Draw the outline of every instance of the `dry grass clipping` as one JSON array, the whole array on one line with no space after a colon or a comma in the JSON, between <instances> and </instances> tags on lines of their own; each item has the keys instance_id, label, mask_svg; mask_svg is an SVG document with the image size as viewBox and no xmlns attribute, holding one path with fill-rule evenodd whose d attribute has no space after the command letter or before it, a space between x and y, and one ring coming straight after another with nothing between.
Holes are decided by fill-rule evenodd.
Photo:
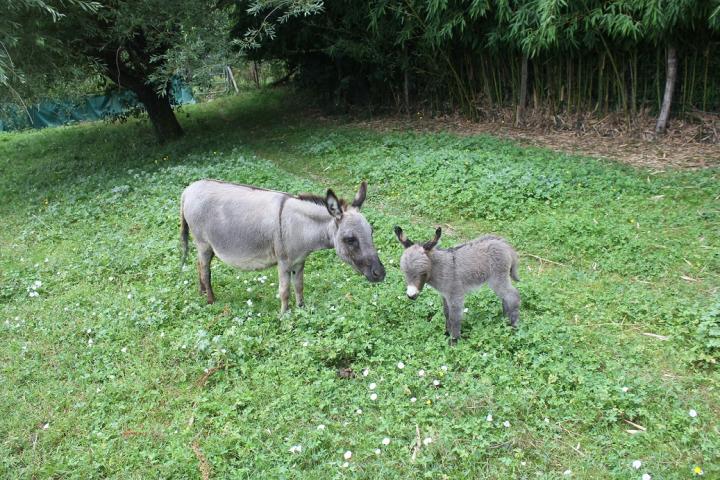
<instances>
[{"instance_id":1,"label":"dry grass clipping","mask_svg":"<svg viewBox=\"0 0 720 480\"><path fill-rule=\"evenodd\" d=\"M202 480L209 480L211 475L212 470L210 465L205 456L202 452L199 445L198 441L194 440L192 443L192 449L199 463L199 467L201 475Z\"/></svg>"}]
</instances>

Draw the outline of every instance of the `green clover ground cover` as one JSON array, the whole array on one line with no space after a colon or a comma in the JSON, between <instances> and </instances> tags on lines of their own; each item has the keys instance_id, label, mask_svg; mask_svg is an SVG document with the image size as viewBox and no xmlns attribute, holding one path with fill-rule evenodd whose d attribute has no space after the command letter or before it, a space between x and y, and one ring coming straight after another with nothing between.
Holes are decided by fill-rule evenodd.
<instances>
[{"instance_id":1,"label":"green clover ground cover","mask_svg":"<svg viewBox=\"0 0 720 480\"><path fill-rule=\"evenodd\" d=\"M489 137L458 137L447 134L379 133L301 116L286 93L262 93L187 108L181 118L188 134L180 143L157 147L146 125L135 120L121 125L93 124L0 136L0 383L0 475L4 478L199 478L200 470L193 443L205 457L214 478L559 478L569 474L576 478L690 478L698 466L709 479L720 475L720 391L715 363L720 356L720 205L717 169L697 172L655 172L519 146ZM350 198L362 178L371 184L364 212L374 226L376 244L389 273L383 285L370 285L328 251L311 255L306 270L306 308L279 320L276 271L240 272L218 262L212 267L217 303L207 307L198 293L193 262L181 272L178 265L178 197L185 185L206 176L290 191L323 192L328 186ZM487 289L470 296L460 346L447 348L439 297L429 289L415 302L407 301L397 265L401 249L391 230L397 223L416 241L428 239L437 224L445 226L444 247L487 231L505 235L521 253L521 327L514 333L505 326L498 300ZM339 378L338 368L353 368L354 378Z\"/></svg>"}]
</instances>

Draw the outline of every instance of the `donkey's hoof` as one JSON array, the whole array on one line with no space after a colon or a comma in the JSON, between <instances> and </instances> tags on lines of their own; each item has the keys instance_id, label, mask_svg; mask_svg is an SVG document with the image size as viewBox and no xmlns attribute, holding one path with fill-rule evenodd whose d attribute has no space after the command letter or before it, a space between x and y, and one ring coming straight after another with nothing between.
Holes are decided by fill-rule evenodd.
<instances>
[{"instance_id":1,"label":"donkey's hoof","mask_svg":"<svg viewBox=\"0 0 720 480\"><path fill-rule=\"evenodd\" d=\"M457 338L450 338L449 341L449 345L450 347L454 347L456 346L459 339Z\"/></svg>"}]
</instances>

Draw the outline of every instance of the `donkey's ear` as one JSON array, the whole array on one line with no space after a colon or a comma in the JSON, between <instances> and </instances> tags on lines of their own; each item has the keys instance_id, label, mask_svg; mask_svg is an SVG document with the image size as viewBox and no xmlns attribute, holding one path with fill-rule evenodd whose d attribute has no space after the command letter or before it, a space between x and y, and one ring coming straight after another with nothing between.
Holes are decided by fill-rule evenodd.
<instances>
[{"instance_id":1,"label":"donkey's ear","mask_svg":"<svg viewBox=\"0 0 720 480\"><path fill-rule=\"evenodd\" d=\"M442 228L438 227L435 232L435 235L433 239L427 242L423 245L424 250L429 251L433 249L436 246L440 239L441 235L441 229Z\"/></svg>"},{"instance_id":2,"label":"donkey's ear","mask_svg":"<svg viewBox=\"0 0 720 480\"><path fill-rule=\"evenodd\" d=\"M399 226L395 226L394 231L400 243L406 248L408 248L413 245L413 242L409 239L408 239L403 231Z\"/></svg>"},{"instance_id":3,"label":"donkey's ear","mask_svg":"<svg viewBox=\"0 0 720 480\"><path fill-rule=\"evenodd\" d=\"M359 189L351 205L351 206L359 209L362 205L365 200L367 191L367 182L363 181L360 185Z\"/></svg>"},{"instance_id":4,"label":"donkey's ear","mask_svg":"<svg viewBox=\"0 0 720 480\"><path fill-rule=\"evenodd\" d=\"M326 198L325 200L328 211L332 216L338 220L342 219L343 213L342 206L339 200L332 190L333 189L328 189L326 194Z\"/></svg>"}]
</instances>

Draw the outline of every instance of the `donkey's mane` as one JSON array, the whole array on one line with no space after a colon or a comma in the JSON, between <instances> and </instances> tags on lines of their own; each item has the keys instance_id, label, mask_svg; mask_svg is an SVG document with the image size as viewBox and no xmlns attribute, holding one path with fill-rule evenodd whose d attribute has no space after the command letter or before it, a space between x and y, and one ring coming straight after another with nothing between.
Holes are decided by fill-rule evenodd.
<instances>
[{"instance_id":1,"label":"donkey's mane","mask_svg":"<svg viewBox=\"0 0 720 480\"><path fill-rule=\"evenodd\" d=\"M309 202L326 207L327 209L327 203L325 197L319 196L314 194L306 193L300 193L295 198L299 200ZM340 206L343 210L347 207L347 202L343 199L338 199Z\"/></svg>"}]
</instances>

